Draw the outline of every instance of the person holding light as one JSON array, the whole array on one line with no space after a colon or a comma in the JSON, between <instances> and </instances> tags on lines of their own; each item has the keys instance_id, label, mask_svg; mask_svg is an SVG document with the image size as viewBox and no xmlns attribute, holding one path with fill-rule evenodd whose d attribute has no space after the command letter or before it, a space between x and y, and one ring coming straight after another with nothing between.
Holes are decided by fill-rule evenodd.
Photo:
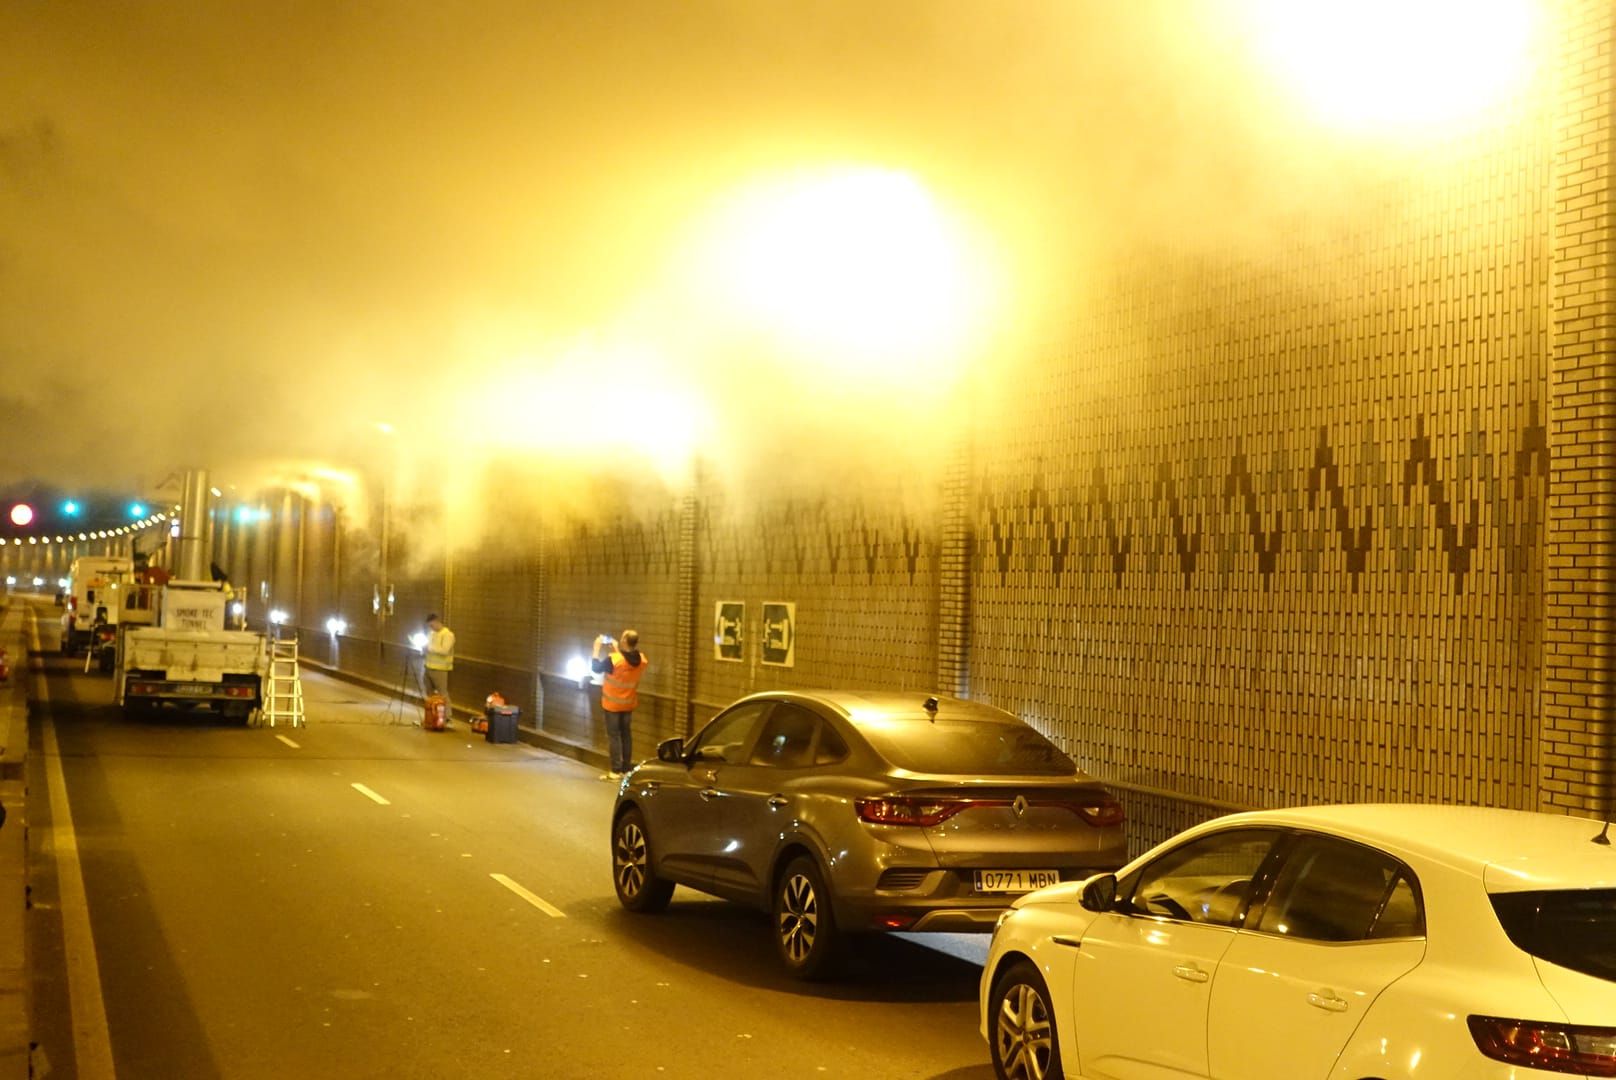
<instances>
[{"instance_id":1,"label":"person holding light","mask_svg":"<svg viewBox=\"0 0 1616 1080\"><path fill-rule=\"evenodd\" d=\"M609 771L601 776L602 780L619 780L632 765L632 714L638 703L637 686L648 666L648 660L638 648L637 630L627 629L621 635L620 644L608 635L602 635L594 642L591 665L594 671L603 675L602 702L608 741L610 764Z\"/></svg>"}]
</instances>

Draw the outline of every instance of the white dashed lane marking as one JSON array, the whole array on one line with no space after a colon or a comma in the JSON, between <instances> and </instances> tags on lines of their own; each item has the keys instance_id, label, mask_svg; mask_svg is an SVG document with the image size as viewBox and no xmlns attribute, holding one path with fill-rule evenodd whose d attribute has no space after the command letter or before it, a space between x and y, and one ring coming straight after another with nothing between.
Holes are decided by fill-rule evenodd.
<instances>
[{"instance_id":1,"label":"white dashed lane marking","mask_svg":"<svg viewBox=\"0 0 1616 1080\"><path fill-rule=\"evenodd\" d=\"M283 735L277 735L276 738L287 746L293 749L300 749L300 744Z\"/></svg>"},{"instance_id":2,"label":"white dashed lane marking","mask_svg":"<svg viewBox=\"0 0 1616 1080\"><path fill-rule=\"evenodd\" d=\"M365 785L361 783L356 782L351 784L352 788L373 801L380 805L390 805L390 801Z\"/></svg>"},{"instance_id":3,"label":"white dashed lane marking","mask_svg":"<svg viewBox=\"0 0 1616 1080\"><path fill-rule=\"evenodd\" d=\"M497 882L514 893L521 898L553 918L566 918L565 913L505 875L498 873L489 875Z\"/></svg>"}]
</instances>

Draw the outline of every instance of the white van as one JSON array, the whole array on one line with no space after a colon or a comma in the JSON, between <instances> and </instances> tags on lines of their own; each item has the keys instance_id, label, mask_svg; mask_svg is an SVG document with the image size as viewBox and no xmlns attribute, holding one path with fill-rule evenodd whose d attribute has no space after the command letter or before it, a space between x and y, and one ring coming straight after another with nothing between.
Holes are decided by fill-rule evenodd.
<instances>
[{"instance_id":1,"label":"white van","mask_svg":"<svg viewBox=\"0 0 1616 1080\"><path fill-rule=\"evenodd\" d=\"M118 620L118 599L113 593L115 586L132 581L133 563L131 558L114 556L85 556L74 560L72 564L65 611L62 620L61 652L72 656L90 643L97 621L112 623Z\"/></svg>"}]
</instances>

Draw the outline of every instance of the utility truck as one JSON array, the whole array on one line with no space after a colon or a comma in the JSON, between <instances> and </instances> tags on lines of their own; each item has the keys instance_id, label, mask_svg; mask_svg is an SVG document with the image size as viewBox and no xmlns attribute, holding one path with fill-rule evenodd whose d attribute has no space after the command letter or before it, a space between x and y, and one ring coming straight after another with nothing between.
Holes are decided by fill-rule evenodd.
<instances>
[{"instance_id":1,"label":"utility truck","mask_svg":"<svg viewBox=\"0 0 1616 1080\"><path fill-rule=\"evenodd\" d=\"M144 716L166 707L214 711L227 718L249 719L262 707L270 660L266 636L253 631L227 629L228 587L220 581L172 580L161 588L160 615L157 626L125 627L119 635L115 676L118 702L129 716Z\"/></svg>"},{"instance_id":2,"label":"utility truck","mask_svg":"<svg viewBox=\"0 0 1616 1080\"><path fill-rule=\"evenodd\" d=\"M72 656L93 643L98 625L116 625L118 621L118 597L114 594L121 583L132 580L134 569L132 559L126 556L81 556L72 562L62 622L60 649L63 654Z\"/></svg>"},{"instance_id":3,"label":"utility truck","mask_svg":"<svg viewBox=\"0 0 1616 1080\"><path fill-rule=\"evenodd\" d=\"M161 587L167 578L166 571L142 568L131 575L119 575L103 586L97 597L96 613L87 645L86 672L93 660L103 674L114 672L118 638L125 630L155 624L160 610Z\"/></svg>"}]
</instances>

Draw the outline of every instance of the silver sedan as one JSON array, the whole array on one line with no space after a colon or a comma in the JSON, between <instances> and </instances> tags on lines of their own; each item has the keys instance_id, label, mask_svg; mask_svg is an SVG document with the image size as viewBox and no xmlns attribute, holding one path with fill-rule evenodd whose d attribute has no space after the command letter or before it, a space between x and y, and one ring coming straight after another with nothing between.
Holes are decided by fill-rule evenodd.
<instances>
[{"instance_id":1,"label":"silver sedan","mask_svg":"<svg viewBox=\"0 0 1616 1080\"><path fill-rule=\"evenodd\" d=\"M991 931L1000 913L1028 890L1121 866L1127 857L1122 805L1039 732L1009 713L979 703L914 693L828 691L763 693L744 698L719 714L689 741L670 739L625 777L614 809L611 840L615 886L620 903L633 912L664 910L676 884L769 910L780 959L799 978L823 977L835 971L850 934L885 931Z\"/></svg>"}]
</instances>

